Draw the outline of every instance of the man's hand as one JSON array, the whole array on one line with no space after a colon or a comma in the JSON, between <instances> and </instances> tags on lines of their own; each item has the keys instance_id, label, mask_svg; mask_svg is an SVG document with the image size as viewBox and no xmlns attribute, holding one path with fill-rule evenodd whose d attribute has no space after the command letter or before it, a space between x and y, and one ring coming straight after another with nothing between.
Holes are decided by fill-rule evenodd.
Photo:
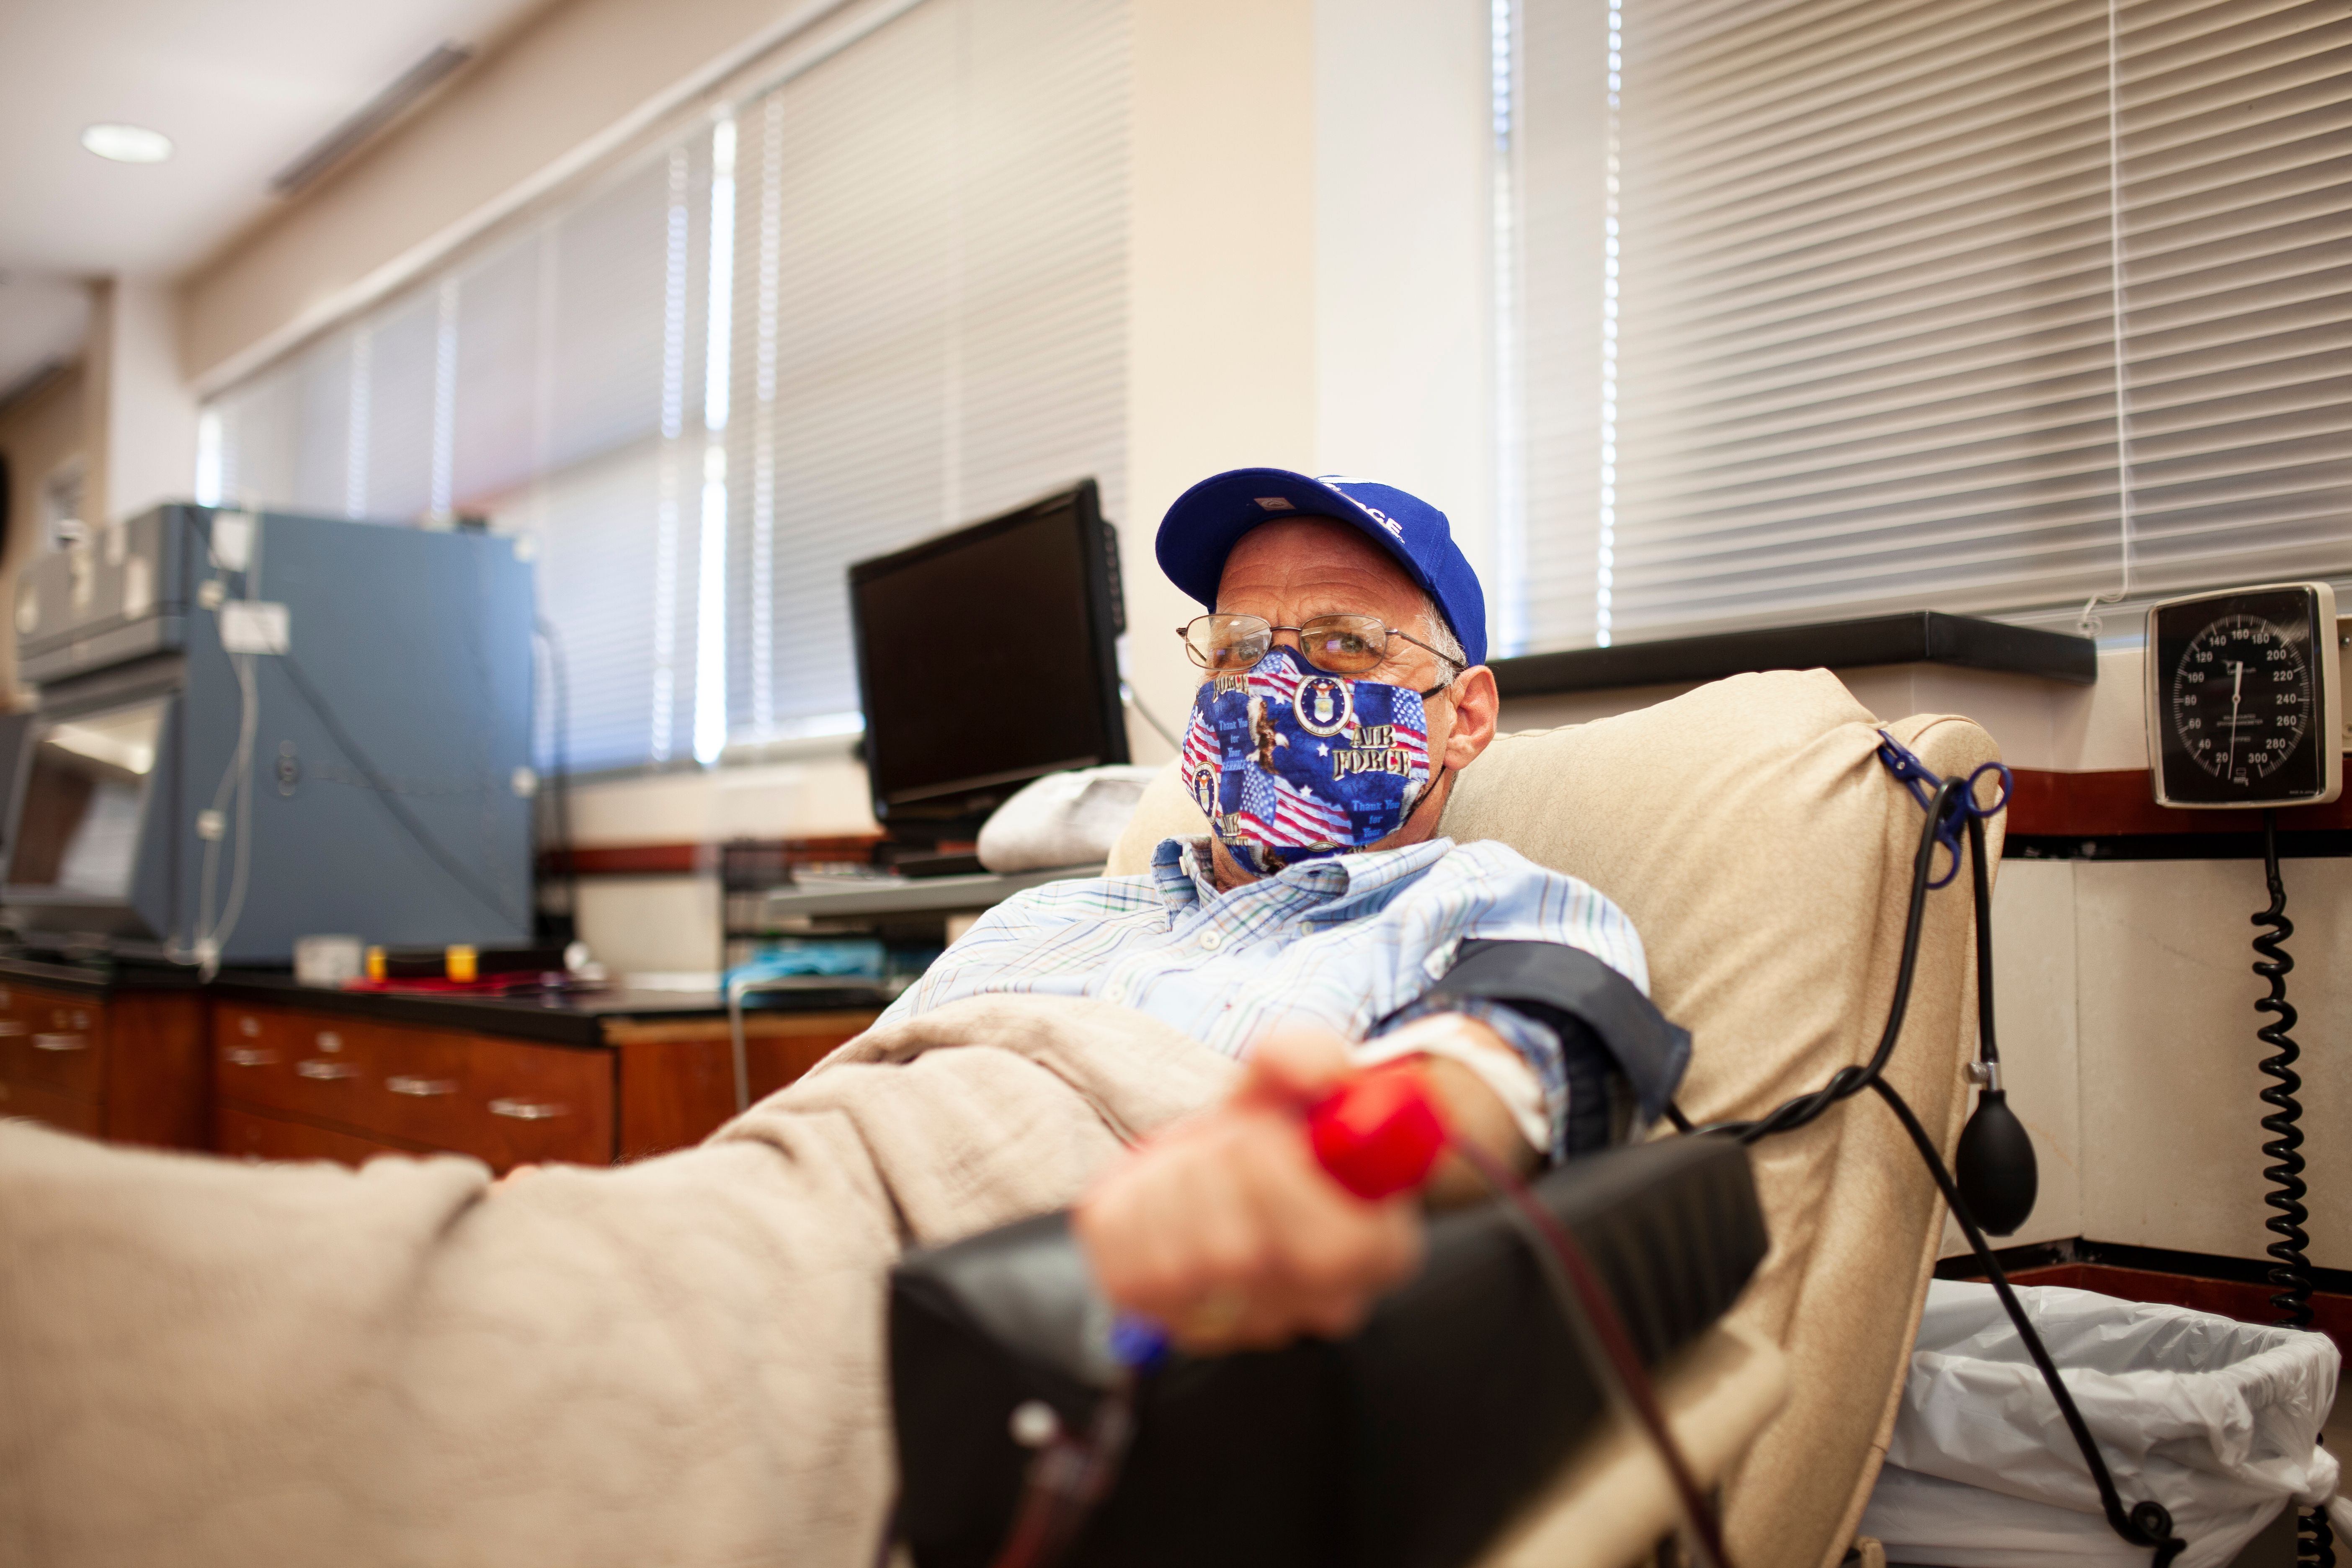
<instances>
[{"instance_id":1,"label":"man's hand","mask_svg":"<svg viewBox=\"0 0 2352 1568\"><path fill-rule=\"evenodd\" d=\"M1165 1325L1179 1346L1198 1353L1277 1346L1303 1334L1340 1337L1359 1326L1377 1294L1417 1268L1423 1245L1417 1205L1411 1195L1370 1205L1343 1191L1317 1163L1306 1140L1302 1114L1349 1076L1348 1052L1334 1037L1294 1036L1267 1040L1251 1055L1241 1083L1224 1104L1145 1143L1102 1178L1074 1212L1073 1227L1112 1304Z\"/></svg>"}]
</instances>

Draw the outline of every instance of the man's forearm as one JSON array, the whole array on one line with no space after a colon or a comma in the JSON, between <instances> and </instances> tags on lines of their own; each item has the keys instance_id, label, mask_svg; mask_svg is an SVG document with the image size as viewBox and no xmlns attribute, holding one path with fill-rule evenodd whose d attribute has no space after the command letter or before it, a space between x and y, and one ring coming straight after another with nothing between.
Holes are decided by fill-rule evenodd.
<instances>
[{"instance_id":1,"label":"man's forearm","mask_svg":"<svg viewBox=\"0 0 2352 1568\"><path fill-rule=\"evenodd\" d=\"M1412 1056L1420 1062L1444 1108L1454 1136L1468 1140L1517 1172L1534 1169L1540 1155L1522 1132L1519 1117L1490 1079L1541 1100L1533 1074L1510 1044L1485 1022L1464 1014L1447 1013L1417 1019L1397 1037L1396 1045L1423 1045ZM1429 1202L1441 1207L1459 1205L1485 1196L1485 1184L1468 1164L1450 1152L1440 1163L1424 1191Z\"/></svg>"}]
</instances>

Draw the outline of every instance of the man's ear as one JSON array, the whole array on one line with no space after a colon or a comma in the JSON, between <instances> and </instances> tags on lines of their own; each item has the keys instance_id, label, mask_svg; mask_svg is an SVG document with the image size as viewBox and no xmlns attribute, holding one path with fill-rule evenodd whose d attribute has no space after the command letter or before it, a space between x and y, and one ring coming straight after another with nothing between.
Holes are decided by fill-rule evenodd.
<instances>
[{"instance_id":1,"label":"man's ear","mask_svg":"<svg viewBox=\"0 0 2352 1568\"><path fill-rule=\"evenodd\" d=\"M1496 735L1499 713L1499 695L1494 674L1488 667L1479 664L1464 672L1452 685L1453 721L1440 761L1444 766L1458 772L1483 752Z\"/></svg>"}]
</instances>

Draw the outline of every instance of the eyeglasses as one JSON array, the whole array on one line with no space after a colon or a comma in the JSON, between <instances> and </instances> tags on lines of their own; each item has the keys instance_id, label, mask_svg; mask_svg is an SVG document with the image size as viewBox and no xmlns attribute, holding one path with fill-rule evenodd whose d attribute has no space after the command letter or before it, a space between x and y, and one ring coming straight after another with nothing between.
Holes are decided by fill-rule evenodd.
<instances>
[{"instance_id":1,"label":"eyeglasses","mask_svg":"<svg viewBox=\"0 0 2352 1568\"><path fill-rule=\"evenodd\" d=\"M1242 672L1255 666L1269 652L1276 632L1296 632L1303 656L1313 667L1332 674L1360 675L1378 668L1390 654L1389 637L1398 637L1425 650L1459 673L1468 667L1398 628L1385 626L1379 617L1354 613L1318 616L1298 626L1276 626L1260 616L1240 614L1202 614L1177 629L1192 659L1198 666L1218 673Z\"/></svg>"}]
</instances>

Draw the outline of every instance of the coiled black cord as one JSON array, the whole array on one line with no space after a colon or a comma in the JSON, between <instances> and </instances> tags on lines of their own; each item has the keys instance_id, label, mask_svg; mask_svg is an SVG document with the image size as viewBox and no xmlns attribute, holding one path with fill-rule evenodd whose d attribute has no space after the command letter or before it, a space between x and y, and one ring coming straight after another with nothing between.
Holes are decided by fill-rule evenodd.
<instances>
[{"instance_id":1,"label":"coiled black cord","mask_svg":"<svg viewBox=\"0 0 2352 1568\"><path fill-rule=\"evenodd\" d=\"M2262 1173L2272 1186L2263 1203L2276 1212L2265 1221L2265 1228L2278 1237L2264 1249L2274 1263L2268 1279L2277 1289L2270 1302L2284 1325L2307 1330L2313 1321L2311 1281L2307 1256L2305 1161L2299 1152L2305 1139L2299 1126L2301 1079L2294 1069L2300 1049L2288 1032L2297 1024L2297 1011L2284 998L2284 977L2294 966L2284 945L2294 928L2284 912L2285 897L2276 847L2275 813L2265 809L2263 818L2266 881L2272 900L2267 909L2250 917L2252 923L2268 929L2252 942L2261 957L2251 968L2270 984L2270 993L2254 1003L2256 1012L2275 1016L2275 1021L2258 1029L2256 1037L2275 1051L2259 1064L2261 1072L2275 1081L2258 1097L2274 1110L2259 1123L2272 1138L2262 1146L2263 1155L2273 1163Z\"/></svg>"},{"instance_id":2,"label":"coiled black cord","mask_svg":"<svg viewBox=\"0 0 2352 1568\"><path fill-rule=\"evenodd\" d=\"M2313 1288L2307 1254L2305 1162L2302 1154L2300 1076L2293 1069L2301 1051L2289 1032L2297 1024L2297 1010L2285 1000L2285 977L2294 966L2284 945L2294 927L2284 914L2285 896L2277 849L2275 811L2263 811L2264 868L2270 905L2251 917L2251 922L2265 930L2252 942L2260 957L2251 968L2270 985L2269 994L2254 1002L2256 1012L2273 1016L2273 1021L2258 1029L2256 1037L2274 1050L2258 1065L2262 1073L2274 1080L2258 1097L2273 1110L2259 1123L2272 1138L2261 1147L2272 1163L2263 1173L2272 1186L2263 1202L2275 1212L2263 1223L2277 1238L2264 1249L2274 1262L2268 1278L2276 1289L2270 1301L2282 1325L2309 1331L2315 1318L2310 1302ZM2297 1563L2318 1568L2334 1568L2333 1532L2324 1509L2302 1512L2297 1521Z\"/></svg>"},{"instance_id":3,"label":"coiled black cord","mask_svg":"<svg viewBox=\"0 0 2352 1568\"><path fill-rule=\"evenodd\" d=\"M2328 1515L2323 1507L2303 1511L2297 1518L2296 1561L2299 1568L2308 1564L2317 1568L2334 1568L2333 1532Z\"/></svg>"}]
</instances>

